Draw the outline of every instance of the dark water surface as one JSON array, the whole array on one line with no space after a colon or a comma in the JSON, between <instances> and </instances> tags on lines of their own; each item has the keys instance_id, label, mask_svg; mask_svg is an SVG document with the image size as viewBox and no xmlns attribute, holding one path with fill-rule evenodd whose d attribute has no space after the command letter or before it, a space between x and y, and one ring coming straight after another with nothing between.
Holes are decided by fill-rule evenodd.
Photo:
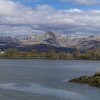
<instances>
[{"instance_id":1,"label":"dark water surface","mask_svg":"<svg viewBox=\"0 0 100 100\"><path fill-rule=\"evenodd\" d=\"M24 59L26 60L18 59L1 59L0 62L0 100L100 100L100 88L93 87L86 85L82 85L78 84L70 83L67 81L69 80L76 77L84 75L91 75L95 73L96 72L100 71L100 61L96 61L74 60L46 60Z\"/></svg>"}]
</instances>

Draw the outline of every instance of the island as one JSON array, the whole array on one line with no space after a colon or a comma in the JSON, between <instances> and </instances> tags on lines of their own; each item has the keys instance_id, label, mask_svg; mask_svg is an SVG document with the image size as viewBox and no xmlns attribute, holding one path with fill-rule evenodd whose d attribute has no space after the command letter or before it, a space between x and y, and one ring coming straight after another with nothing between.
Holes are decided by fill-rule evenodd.
<instances>
[{"instance_id":1,"label":"island","mask_svg":"<svg viewBox=\"0 0 100 100\"><path fill-rule=\"evenodd\" d=\"M95 73L93 76L81 76L81 77L70 80L69 82L73 83L74 81L74 83L87 84L91 86L98 87L100 88L100 72Z\"/></svg>"}]
</instances>

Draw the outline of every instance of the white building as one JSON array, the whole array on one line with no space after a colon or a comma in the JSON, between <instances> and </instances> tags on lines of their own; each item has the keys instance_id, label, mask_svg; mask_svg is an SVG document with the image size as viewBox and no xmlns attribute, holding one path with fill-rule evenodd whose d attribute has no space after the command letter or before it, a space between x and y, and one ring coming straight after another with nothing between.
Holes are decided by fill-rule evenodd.
<instances>
[{"instance_id":1,"label":"white building","mask_svg":"<svg viewBox=\"0 0 100 100\"><path fill-rule=\"evenodd\" d=\"M5 52L0 50L0 54L4 54Z\"/></svg>"}]
</instances>

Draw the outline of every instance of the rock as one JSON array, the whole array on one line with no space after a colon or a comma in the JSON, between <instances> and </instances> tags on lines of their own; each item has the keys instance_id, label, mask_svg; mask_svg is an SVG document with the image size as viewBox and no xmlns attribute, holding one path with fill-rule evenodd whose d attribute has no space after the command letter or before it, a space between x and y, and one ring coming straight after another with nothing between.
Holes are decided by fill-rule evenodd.
<instances>
[{"instance_id":1,"label":"rock","mask_svg":"<svg viewBox=\"0 0 100 100\"><path fill-rule=\"evenodd\" d=\"M73 82L83 84L87 84L91 86L100 87L100 72L99 72L97 73L96 73L92 76L81 76L81 77L70 80L69 82Z\"/></svg>"},{"instance_id":2,"label":"rock","mask_svg":"<svg viewBox=\"0 0 100 100\"><path fill-rule=\"evenodd\" d=\"M100 76L100 72L98 72L93 75L95 76Z\"/></svg>"}]
</instances>

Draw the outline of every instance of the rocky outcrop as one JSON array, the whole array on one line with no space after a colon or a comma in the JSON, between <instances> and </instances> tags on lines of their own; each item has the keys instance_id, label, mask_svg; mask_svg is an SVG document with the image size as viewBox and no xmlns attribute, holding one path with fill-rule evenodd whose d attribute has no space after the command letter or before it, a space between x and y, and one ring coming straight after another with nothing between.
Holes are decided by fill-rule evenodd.
<instances>
[{"instance_id":1,"label":"rocky outcrop","mask_svg":"<svg viewBox=\"0 0 100 100\"><path fill-rule=\"evenodd\" d=\"M99 87L100 89L100 72L96 73L92 76L81 76L81 77L70 80L69 82L73 82L71 83L75 82L74 83L87 84L91 86Z\"/></svg>"}]
</instances>

